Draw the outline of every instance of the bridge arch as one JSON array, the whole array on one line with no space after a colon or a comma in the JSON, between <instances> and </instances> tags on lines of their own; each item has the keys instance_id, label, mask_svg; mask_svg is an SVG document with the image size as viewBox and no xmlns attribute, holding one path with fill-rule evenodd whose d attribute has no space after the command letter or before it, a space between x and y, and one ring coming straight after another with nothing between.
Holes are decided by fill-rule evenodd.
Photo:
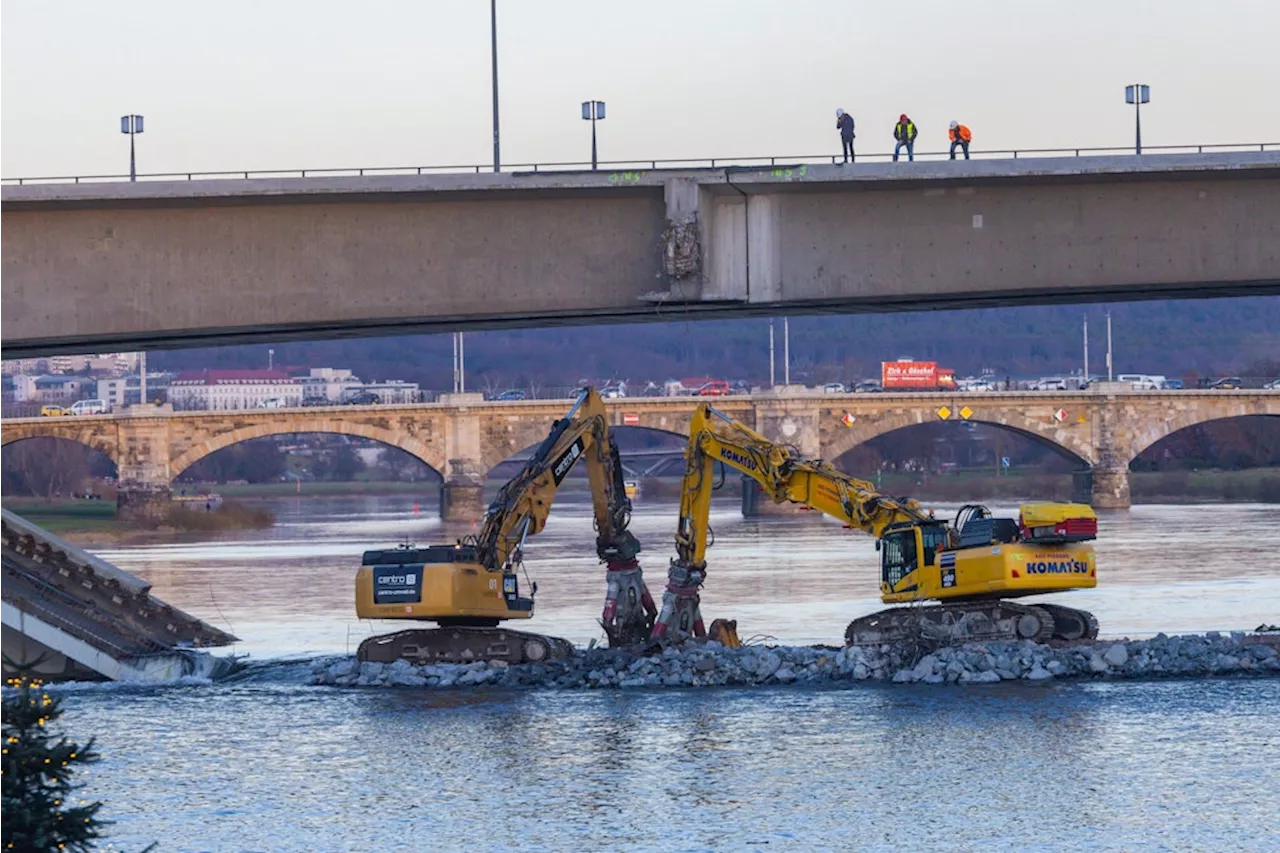
<instances>
[{"instance_id":1,"label":"bridge arch","mask_svg":"<svg viewBox=\"0 0 1280 853\"><path fill-rule=\"evenodd\" d=\"M1224 407L1214 400L1174 411L1169 417L1147 419L1132 434L1126 453L1125 463L1130 466L1137 457L1163 439L1190 427L1213 422L1253 416L1280 417L1280 394L1250 403L1236 401Z\"/></svg>"},{"instance_id":2,"label":"bridge arch","mask_svg":"<svg viewBox=\"0 0 1280 853\"><path fill-rule=\"evenodd\" d=\"M1081 470L1089 469L1097 463L1096 453L1089 435L1079 435L1075 426L1054 429L1015 410L1007 410L994 417L975 417L965 421L930 419L928 412L915 411L888 412L878 418L855 421L853 426L834 433L822 446L822 456L832 463L856 447L881 436L903 429L934 423L970 423L990 425L1023 436L1049 448L1075 462Z\"/></svg>"},{"instance_id":3,"label":"bridge arch","mask_svg":"<svg viewBox=\"0 0 1280 853\"><path fill-rule=\"evenodd\" d=\"M482 458L485 476L494 471L498 466L526 455L531 452L545 440L551 428L551 422L537 426L536 430L532 428L509 433L506 437L507 447L524 440L528 442L503 455L504 446L496 442L490 442L485 445ZM623 464L627 467L628 457L632 451L628 450L629 438L642 434L655 435L669 437L673 444L678 443L681 450L687 445L688 435L669 428L641 424L621 425L611 424L609 428L611 432L619 442ZM537 435L534 440L528 441L530 435ZM676 448L672 447L670 452L674 452Z\"/></svg>"},{"instance_id":4,"label":"bridge arch","mask_svg":"<svg viewBox=\"0 0 1280 853\"><path fill-rule=\"evenodd\" d=\"M445 460L442 452L411 436L375 425L356 422L327 422L322 428L297 425L286 427L276 423L255 424L220 433L195 443L169 462L169 479L175 479L195 463L217 451L244 441L272 436L315 433L345 435L366 438L404 451L418 459L438 473L445 471Z\"/></svg>"},{"instance_id":5,"label":"bridge arch","mask_svg":"<svg viewBox=\"0 0 1280 853\"><path fill-rule=\"evenodd\" d=\"M38 438L51 438L67 440L85 446L106 456L113 465L119 465L117 436L114 429L104 430L99 424L82 424L68 425L52 423L53 418L47 427L42 424L26 424L16 427L6 428L0 438L0 446L7 447L26 440Z\"/></svg>"}]
</instances>

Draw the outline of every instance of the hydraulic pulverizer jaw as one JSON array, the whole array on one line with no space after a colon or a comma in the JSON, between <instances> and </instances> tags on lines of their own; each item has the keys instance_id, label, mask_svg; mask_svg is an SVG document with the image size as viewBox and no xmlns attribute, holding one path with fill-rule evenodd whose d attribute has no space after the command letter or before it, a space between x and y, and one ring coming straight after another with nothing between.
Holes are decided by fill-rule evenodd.
<instances>
[{"instance_id":1,"label":"hydraulic pulverizer jaw","mask_svg":"<svg viewBox=\"0 0 1280 853\"><path fill-rule=\"evenodd\" d=\"M614 541L599 545L598 554L606 566L607 593L600 623L606 634L610 647L615 648L636 646L648 641L657 613L657 607L643 580L643 573L636 557L642 548L639 542L629 531L623 531Z\"/></svg>"}]
</instances>

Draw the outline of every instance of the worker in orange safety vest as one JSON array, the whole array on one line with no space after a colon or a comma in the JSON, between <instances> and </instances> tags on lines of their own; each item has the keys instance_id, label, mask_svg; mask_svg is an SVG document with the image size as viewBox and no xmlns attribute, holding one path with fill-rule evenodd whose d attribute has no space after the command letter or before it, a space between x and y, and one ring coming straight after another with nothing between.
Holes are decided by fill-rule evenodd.
<instances>
[{"instance_id":1,"label":"worker in orange safety vest","mask_svg":"<svg viewBox=\"0 0 1280 853\"><path fill-rule=\"evenodd\" d=\"M951 144L950 149L950 159L956 159L956 149L959 145L963 150L965 160L970 159L969 146L972 137L970 129L968 127L953 120L950 122L949 131L949 136Z\"/></svg>"}]
</instances>

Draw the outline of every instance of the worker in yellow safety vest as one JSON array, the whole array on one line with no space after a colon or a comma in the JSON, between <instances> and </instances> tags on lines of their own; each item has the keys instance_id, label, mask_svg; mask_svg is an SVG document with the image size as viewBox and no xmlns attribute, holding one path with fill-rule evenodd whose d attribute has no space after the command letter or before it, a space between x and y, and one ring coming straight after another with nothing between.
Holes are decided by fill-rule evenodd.
<instances>
[{"instance_id":1,"label":"worker in yellow safety vest","mask_svg":"<svg viewBox=\"0 0 1280 853\"><path fill-rule=\"evenodd\" d=\"M968 127L953 120L950 123L949 129L950 147L950 159L956 159L956 149L958 145L962 148L964 155L964 159L970 159L969 147L972 136Z\"/></svg>"},{"instance_id":2,"label":"worker in yellow safety vest","mask_svg":"<svg viewBox=\"0 0 1280 853\"><path fill-rule=\"evenodd\" d=\"M906 114L902 114L894 129L895 146L892 160L897 163L900 149L906 147L909 161L914 161L914 142L918 132L916 127Z\"/></svg>"}]
</instances>

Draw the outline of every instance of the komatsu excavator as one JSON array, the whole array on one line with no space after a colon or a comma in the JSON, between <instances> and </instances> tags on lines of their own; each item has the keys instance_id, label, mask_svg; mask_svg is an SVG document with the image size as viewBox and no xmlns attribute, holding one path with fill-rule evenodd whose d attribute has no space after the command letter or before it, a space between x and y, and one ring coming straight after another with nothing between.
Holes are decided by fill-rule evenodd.
<instances>
[{"instance_id":1,"label":"komatsu excavator","mask_svg":"<svg viewBox=\"0 0 1280 853\"><path fill-rule=\"evenodd\" d=\"M607 595L601 622L612 646L627 646L647 640L656 611L636 558L642 546L628 530L632 505L626 496L619 453L608 426L608 414L598 392L586 387L567 416L557 421L520 473L505 485L488 508L480 534L451 544L366 552L356 578L356 607L358 618L435 621L441 627L404 630L363 640L356 653L360 661L391 662L401 658L415 663L502 660L512 663L533 662L569 655L572 646L562 639L497 627L502 620L532 618L536 583L529 597L520 596L517 576L527 538L543 530L557 490L577 461L586 458L597 534L597 554L607 567Z\"/></svg>"},{"instance_id":2,"label":"komatsu excavator","mask_svg":"<svg viewBox=\"0 0 1280 853\"><path fill-rule=\"evenodd\" d=\"M774 442L703 403L692 417L676 542L677 558L671 561L668 586L653 637L674 638L702 633L697 589L705 582L709 515L715 463L721 463L756 481L773 501L797 503L823 512L875 537L881 556L880 594L885 604L906 604L853 620L846 630L845 643L862 645L914 639L941 643L1000 639L1071 640L1097 637L1098 623L1090 612L1053 604L1021 604L1006 599L1096 586L1095 556L1089 541L1096 538L1097 517L1088 505L1041 502L1022 505L1019 519L993 517L984 506L962 507L953 525L935 518L912 499L882 496L871 483L852 478L820 460L805 460L794 448Z\"/></svg>"}]
</instances>

